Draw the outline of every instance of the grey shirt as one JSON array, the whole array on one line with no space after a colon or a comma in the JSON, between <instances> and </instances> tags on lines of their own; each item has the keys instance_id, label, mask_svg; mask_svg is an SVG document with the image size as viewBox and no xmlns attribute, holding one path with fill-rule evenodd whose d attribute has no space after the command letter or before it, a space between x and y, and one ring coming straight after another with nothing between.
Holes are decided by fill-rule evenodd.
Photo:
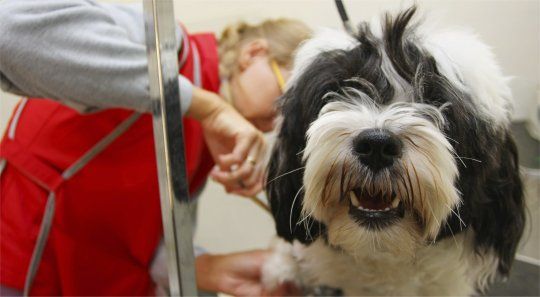
<instances>
[{"instance_id":1,"label":"grey shirt","mask_svg":"<svg viewBox=\"0 0 540 297\"><path fill-rule=\"evenodd\" d=\"M25 96L49 98L59 101L82 112L90 112L98 109L120 107L145 112L150 111L149 86L142 5L106 4L91 0L4 0L0 2L0 86L5 91ZM191 102L193 86L187 79L180 75L179 79L183 113L187 110ZM177 27L177 48L182 42L182 30Z\"/></svg>"}]
</instances>

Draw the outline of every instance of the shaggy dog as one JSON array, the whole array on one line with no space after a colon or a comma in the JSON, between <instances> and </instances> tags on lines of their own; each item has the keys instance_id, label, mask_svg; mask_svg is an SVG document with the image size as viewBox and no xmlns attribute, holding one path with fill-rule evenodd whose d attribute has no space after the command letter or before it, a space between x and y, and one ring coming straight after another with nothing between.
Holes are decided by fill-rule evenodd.
<instances>
[{"instance_id":1,"label":"shaggy dog","mask_svg":"<svg viewBox=\"0 0 540 297\"><path fill-rule=\"evenodd\" d=\"M461 31L434 32L427 29L424 23L413 20L416 8L412 7L395 16L387 15L377 24L362 23L354 37L333 29L325 31L303 45L298 52L292 77L281 103L282 120L269 166L267 190L280 241L274 246L274 253L264 267L263 277L268 288L290 280L303 288L307 294L386 295L471 295L485 289L496 275L508 276L524 226L524 203L515 144L510 134L511 92L490 49L473 34Z\"/></svg>"}]
</instances>

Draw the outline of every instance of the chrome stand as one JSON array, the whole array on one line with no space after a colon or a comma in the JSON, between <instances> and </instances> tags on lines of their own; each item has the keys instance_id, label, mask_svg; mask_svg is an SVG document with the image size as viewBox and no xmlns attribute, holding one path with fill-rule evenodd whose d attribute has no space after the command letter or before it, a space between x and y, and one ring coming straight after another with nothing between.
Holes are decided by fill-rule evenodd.
<instances>
[{"instance_id":1,"label":"chrome stand","mask_svg":"<svg viewBox=\"0 0 540 297\"><path fill-rule=\"evenodd\" d=\"M187 177L185 167L182 120L179 96L178 71L174 13L172 0L144 0L144 12L150 86L150 94L153 105L153 116L154 138L157 162L164 235L167 255L170 291L171 296L197 296L192 237L192 223L190 219Z\"/></svg>"}]
</instances>

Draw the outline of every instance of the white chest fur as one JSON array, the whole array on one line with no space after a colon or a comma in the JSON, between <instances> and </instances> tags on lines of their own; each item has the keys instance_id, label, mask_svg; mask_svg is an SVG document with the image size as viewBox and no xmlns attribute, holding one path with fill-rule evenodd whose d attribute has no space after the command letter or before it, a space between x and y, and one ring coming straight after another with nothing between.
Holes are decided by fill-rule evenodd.
<instances>
[{"instance_id":1,"label":"white chest fur","mask_svg":"<svg viewBox=\"0 0 540 297\"><path fill-rule=\"evenodd\" d=\"M275 286L278 282L293 281L302 286L310 287L323 286L342 289L344 294L348 296L369 295L470 295L475 293L475 287L483 287L488 279L493 277L497 264L495 258L487 255L480 257L468 248L466 235L460 235L437 243L419 248L414 258L406 257L394 254L374 251L361 251L354 257L339 250L329 247L321 238L308 246L297 243L292 244L281 241L274 247L274 254L264 267L264 280L267 286Z\"/></svg>"}]
</instances>

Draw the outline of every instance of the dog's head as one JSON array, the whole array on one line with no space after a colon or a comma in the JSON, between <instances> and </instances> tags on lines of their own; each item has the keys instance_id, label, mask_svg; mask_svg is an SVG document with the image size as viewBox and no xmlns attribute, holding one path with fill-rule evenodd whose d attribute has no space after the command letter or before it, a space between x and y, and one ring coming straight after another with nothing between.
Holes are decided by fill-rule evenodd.
<instances>
[{"instance_id":1,"label":"dog's head","mask_svg":"<svg viewBox=\"0 0 540 297\"><path fill-rule=\"evenodd\" d=\"M436 33L427 31L421 23L412 21L416 8L411 8L394 17L386 15L378 25L361 24L354 38L339 31L327 30L303 45L297 55L293 75L281 102L282 121L269 166L267 189L279 236L307 243L322 235L329 244L352 255L360 249L370 248L380 251L414 254L416 247L468 230L473 231L475 248L493 251L499 259L499 272L508 273L523 227L523 202L515 145L509 133L509 119L511 108L511 92L489 49L470 33L451 31Z\"/></svg>"}]
</instances>

